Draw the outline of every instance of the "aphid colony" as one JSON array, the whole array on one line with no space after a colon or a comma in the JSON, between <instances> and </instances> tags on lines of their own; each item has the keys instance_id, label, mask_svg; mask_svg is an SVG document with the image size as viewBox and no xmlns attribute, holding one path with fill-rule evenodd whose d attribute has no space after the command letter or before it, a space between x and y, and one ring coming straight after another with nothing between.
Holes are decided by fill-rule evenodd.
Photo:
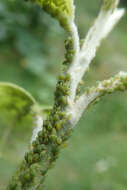
<instances>
[{"instance_id":1,"label":"aphid colony","mask_svg":"<svg viewBox=\"0 0 127 190\"><path fill-rule=\"evenodd\" d=\"M42 179L42 184L44 178L41 177L44 176L49 168L50 168L52 164L56 159L61 147L65 146L65 142L68 138L70 136L71 130L72 129L68 130L69 128L69 122L68 122L71 116L70 115L66 115L67 98L69 95L69 86L70 76L67 72L67 68L68 68L73 59L74 54L72 41L73 40L69 39L65 41L66 52L66 56L65 54L66 59L63 63L64 67L63 72L59 77L59 78L55 93L55 102L53 110L50 114L48 119L44 121L43 128L43 130L38 133L38 137L36 139L32 144L32 148L33 147L29 153L26 153L24 161L21 164L18 174L20 176L20 180L24 186L25 187L27 187L28 182L33 186L36 174L38 173L38 177L39 175L41 180ZM18 183L18 177L17 179L15 178L9 188L15 190L20 190L21 186L21 183ZM41 164L45 162L44 166ZM14 184L18 184L18 186L16 185Z\"/></svg>"}]
</instances>

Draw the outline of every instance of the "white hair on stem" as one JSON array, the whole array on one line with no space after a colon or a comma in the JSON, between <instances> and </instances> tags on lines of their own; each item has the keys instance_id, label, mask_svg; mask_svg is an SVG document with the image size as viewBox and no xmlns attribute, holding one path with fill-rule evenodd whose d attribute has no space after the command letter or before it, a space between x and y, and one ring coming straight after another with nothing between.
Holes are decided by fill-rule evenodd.
<instances>
[{"instance_id":1,"label":"white hair on stem","mask_svg":"<svg viewBox=\"0 0 127 190\"><path fill-rule=\"evenodd\" d=\"M68 19L68 23L70 31L70 32L73 42L75 53L75 55L79 52L80 48L80 41L78 31L77 25L75 23L75 9L74 0L72 0L73 4L74 14L73 19L69 20Z\"/></svg>"},{"instance_id":2,"label":"white hair on stem","mask_svg":"<svg viewBox=\"0 0 127 190\"><path fill-rule=\"evenodd\" d=\"M71 77L71 81L73 81L76 79L73 77L73 73L70 72L70 71L72 67L76 68L75 67L79 61L80 44L80 40L77 26L74 21L75 20L69 22L70 29L70 33L72 38L74 51L75 51L74 57L71 65L68 71L68 73L69 73ZM68 101L69 103L70 106L73 102L73 99L69 97ZM72 93L73 95L73 91L71 89L71 92L70 97Z\"/></svg>"},{"instance_id":3,"label":"white hair on stem","mask_svg":"<svg viewBox=\"0 0 127 190\"><path fill-rule=\"evenodd\" d=\"M43 120L42 116L38 115L36 115L35 118L35 123L33 132L31 140L31 145L33 142L34 141L35 141L37 137L39 132L42 130L43 130Z\"/></svg>"},{"instance_id":4,"label":"white hair on stem","mask_svg":"<svg viewBox=\"0 0 127 190\"><path fill-rule=\"evenodd\" d=\"M79 52L80 48L80 41L77 27L74 21L70 21L69 23L71 36L74 44L75 55L76 54Z\"/></svg>"},{"instance_id":5,"label":"white hair on stem","mask_svg":"<svg viewBox=\"0 0 127 190\"><path fill-rule=\"evenodd\" d=\"M120 8L122 9L116 9L112 15L111 16L108 22L107 21L107 26L106 24L103 32L103 38L107 37L107 36L111 31L114 27L124 14L125 10L126 9Z\"/></svg>"},{"instance_id":6,"label":"white hair on stem","mask_svg":"<svg viewBox=\"0 0 127 190\"><path fill-rule=\"evenodd\" d=\"M73 102L75 98L76 94L76 90L79 83L84 75L87 71L91 62L95 56L96 54L97 49L100 45L102 40L107 37L107 36L109 33L121 18L122 17L124 13L124 9L119 9L115 8L114 11L111 9L107 11L104 11L102 8L94 24L90 29L87 35L83 45L80 51L78 52L77 53L76 58L72 64L69 70L69 72L71 76L71 81L70 88L71 93L69 99L70 102Z\"/></svg>"},{"instance_id":7,"label":"white hair on stem","mask_svg":"<svg viewBox=\"0 0 127 190\"><path fill-rule=\"evenodd\" d=\"M116 76L110 78L110 79L99 82L100 83L96 86L98 87L93 87L89 89L89 92L85 92L82 96L80 96L73 107L71 114L72 116L70 121L74 127L77 122L78 122L82 114L87 108L90 104L98 98L106 94L116 92L114 91L119 91L119 90L123 91L127 90L127 72L120 71Z\"/></svg>"},{"instance_id":8,"label":"white hair on stem","mask_svg":"<svg viewBox=\"0 0 127 190\"><path fill-rule=\"evenodd\" d=\"M116 9L113 13L112 10L110 10L107 12L106 12L102 10L99 15L93 26L89 31L87 36L84 42L81 52L81 56L82 58L87 60L89 62L87 63L83 63L87 65L90 64L90 63L94 57L95 57L97 48L99 47L102 40L107 37L107 36L123 15L124 13L124 9Z\"/></svg>"}]
</instances>

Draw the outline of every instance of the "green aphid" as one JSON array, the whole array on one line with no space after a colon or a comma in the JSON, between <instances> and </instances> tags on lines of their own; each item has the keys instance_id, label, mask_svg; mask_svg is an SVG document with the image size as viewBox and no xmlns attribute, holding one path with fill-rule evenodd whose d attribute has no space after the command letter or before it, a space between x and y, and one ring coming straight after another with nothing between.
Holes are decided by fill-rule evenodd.
<instances>
[{"instance_id":1,"label":"green aphid","mask_svg":"<svg viewBox=\"0 0 127 190\"><path fill-rule=\"evenodd\" d=\"M14 189L15 190L16 189L16 185L14 180L13 182L10 182L8 189L11 190L9 189L13 190Z\"/></svg>"},{"instance_id":2,"label":"green aphid","mask_svg":"<svg viewBox=\"0 0 127 190\"><path fill-rule=\"evenodd\" d=\"M26 181L30 181L31 180L31 176L29 172L27 172L24 176L24 178Z\"/></svg>"},{"instance_id":3,"label":"green aphid","mask_svg":"<svg viewBox=\"0 0 127 190\"><path fill-rule=\"evenodd\" d=\"M38 146L33 149L33 152L36 153L40 153L41 152L41 148L39 144Z\"/></svg>"},{"instance_id":4,"label":"green aphid","mask_svg":"<svg viewBox=\"0 0 127 190\"><path fill-rule=\"evenodd\" d=\"M48 127L47 127L50 132L52 129L52 125L50 124L48 124Z\"/></svg>"},{"instance_id":5,"label":"green aphid","mask_svg":"<svg viewBox=\"0 0 127 190\"><path fill-rule=\"evenodd\" d=\"M47 147L43 144L39 145L34 149L34 152L39 153L43 150L47 149L45 148Z\"/></svg>"},{"instance_id":6,"label":"green aphid","mask_svg":"<svg viewBox=\"0 0 127 190\"><path fill-rule=\"evenodd\" d=\"M67 120L66 118L62 120L61 121L61 126L64 126L66 124Z\"/></svg>"},{"instance_id":7,"label":"green aphid","mask_svg":"<svg viewBox=\"0 0 127 190\"><path fill-rule=\"evenodd\" d=\"M54 127L52 130L52 135L56 135L57 133Z\"/></svg>"},{"instance_id":8,"label":"green aphid","mask_svg":"<svg viewBox=\"0 0 127 190\"><path fill-rule=\"evenodd\" d=\"M62 129L61 128L61 124L62 123L58 122L55 124L55 128L58 130Z\"/></svg>"},{"instance_id":9,"label":"green aphid","mask_svg":"<svg viewBox=\"0 0 127 190\"><path fill-rule=\"evenodd\" d=\"M39 146L41 146L41 150L46 150L46 145L42 144Z\"/></svg>"},{"instance_id":10,"label":"green aphid","mask_svg":"<svg viewBox=\"0 0 127 190\"><path fill-rule=\"evenodd\" d=\"M66 116L66 112L62 111L64 112L59 112L60 117L64 118Z\"/></svg>"},{"instance_id":11,"label":"green aphid","mask_svg":"<svg viewBox=\"0 0 127 190\"><path fill-rule=\"evenodd\" d=\"M69 73L66 73L65 78L66 81L70 81L71 77Z\"/></svg>"},{"instance_id":12,"label":"green aphid","mask_svg":"<svg viewBox=\"0 0 127 190\"><path fill-rule=\"evenodd\" d=\"M55 143L57 139L57 136L55 135L51 135L50 138L51 141Z\"/></svg>"},{"instance_id":13,"label":"green aphid","mask_svg":"<svg viewBox=\"0 0 127 190\"><path fill-rule=\"evenodd\" d=\"M53 118L54 121L59 121L59 115L57 114L55 114Z\"/></svg>"},{"instance_id":14,"label":"green aphid","mask_svg":"<svg viewBox=\"0 0 127 190\"><path fill-rule=\"evenodd\" d=\"M34 168L30 167L30 174L32 179L35 175L35 173L36 173Z\"/></svg>"},{"instance_id":15,"label":"green aphid","mask_svg":"<svg viewBox=\"0 0 127 190\"><path fill-rule=\"evenodd\" d=\"M109 82L105 80L104 80L102 84L105 88L109 86Z\"/></svg>"},{"instance_id":16,"label":"green aphid","mask_svg":"<svg viewBox=\"0 0 127 190\"><path fill-rule=\"evenodd\" d=\"M70 95L70 91L68 89L65 93L65 95L69 96Z\"/></svg>"},{"instance_id":17,"label":"green aphid","mask_svg":"<svg viewBox=\"0 0 127 190\"><path fill-rule=\"evenodd\" d=\"M68 114L66 117L67 120L70 120L72 116L71 114Z\"/></svg>"},{"instance_id":18,"label":"green aphid","mask_svg":"<svg viewBox=\"0 0 127 190\"><path fill-rule=\"evenodd\" d=\"M110 93L108 94L113 93L114 89L115 88L111 88L107 89L107 92Z\"/></svg>"},{"instance_id":19,"label":"green aphid","mask_svg":"<svg viewBox=\"0 0 127 190\"><path fill-rule=\"evenodd\" d=\"M28 158L29 154L27 153L25 153L25 157L24 155L26 162L28 162Z\"/></svg>"},{"instance_id":20,"label":"green aphid","mask_svg":"<svg viewBox=\"0 0 127 190\"><path fill-rule=\"evenodd\" d=\"M68 50L73 49L73 41L71 37L69 37L69 38L65 40L65 47L68 53Z\"/></svg>"},{"instance_id":21,"label":"green aphid","mask_svg":"<svg viewBox=\"0 0 127 190\"><path fill-rule=\"evenodd\" d=\"M28 165L27 164L25 160L23 160L21 166L20 167L21 171L22 169L26 169L24 168Z\"/></svg>"},{"instance_id":22,"label":"green aphid","mask_svg":"<svg viewBox=\"0 0 127 190\"><path fill-rule=\"evenodd\" d=\"M45 170L43 169L44 170L41 169L40 173L41 171L41 175L45 175L47 171L45 168Z\"/></svg>"},{"instance_id":23,"label":"green aphid","mask_svg":"<svg viewBox=\"0 0 127 190\"><path fill-rule=\"evenodd\" d=\"M66 75L62 74L59 76L59 80L65 80L65 76Z\"/></svg>"},{"instance_id":24,"label":"green aphid","mask_svg":"<svg viewBox=\"0 0 127 190\"><path fill-rule=\"evenodd\" d=\"M60 93L64 91L63 85L61 84L59 85L57 86L59 87L57 87L59 91L60 96L62 94Z\"/></svg>"},{"instance_id":25,"label":"green aphid","mask_svg":"<svg viewBox=\"0 0 127 190\"><path fill-rule=\"evenodd\" d=\"M30 165L33 161L33 159L32 155L29 155L28 158L28 162Z\"/></svg>"},{"instance_id":26,"label":"green aphid","mask_svg":"<svg viewBox=\"0 0 127 190\"><path fill-rule=\"evenodd\" d=\"M37 153L33 155L33 159L35 162L39 160L40 157L39 154L38 155Z\"/></svg>"},{"instance_id":27,"label":"green aphid","mask_svg":"<svg viewBox=\"0 0 127 190\"><path fill-rule=\"evenodd\" d=\"M67 103L67 98L64 96L63 95L60 99L60 102L64 105L68 104Z\"/></svg>"},{"instance_id":28,"label":"green aphid","mask_svg":"<svg viewBox=\"0 0 127 190\"><path fill-rule=\"evenodd\" d=\"M59 136L57 139L57 144L60 145L62 144L62 140Z\"/></svg>"},{"instance_id":29,"label":"green aphid","mask_svg":"<svg viewBox=\"0 0 127 190\"><path fill-rule=\"evenodd\" d=\"M100 98L99 97L97 98L96 99L93 103L96 104L100 101Z\"/></svg>"},{"instance_id":30,"label":"green aphid","mask_svg":"<svg viewBox=\"0 0 127 190\"><path fill-rule=\"evenodd\" d=\"M47 152L43 151L40 153L40 157L41 159L44 158L44 157L46 153Z\"/></svg>"},{"instance_id":31,"label":"green aphid","mask_svg":"<svg viewBox=\"0 0 127 190\"><path fill-rule=\"evenodd\" d=\"M32 144L33 148L34 147L37 145L36 141L33 141Z\"/></svg>"},{"instance_id":32,"label":"green aphid","mask_svg":"<svg viewBox=\"0 0 127 190\"><path fill-rule=\"evenodd\" d=\"M42 137L43 134L42 131L39 131L38 134L39 137Z\"/></svg>"},{"instance_id":33,"label":"green aphid","mask_svg":"<svg viewBox=\"0 0 127 190\"><path fill-rule=\"evenodd\" d=\"M60 92L61 90L61 96L62 94L66 96L67 94L67 97L70 93L70 92L67 85L65 83L64 85L60 85L59 88Z\"/></svg>"},{"instance_id":34,"label":"green aphid","mask_svg":"<svg viewBox=\"0 0 127 190\"><path fill-rule=\"evenodd\" d=\"M68 65L68 61L66 59L63 63L63 65Z\"/></svg>"},{"instance_id":35,"label":"green aphid","mask_svg":"<svg viewBox=\"0 0 127 190\"><path fill-rule=\"evenodd\" d=\"M45 129L47 128L43 127L42 134L45 134L47 130ZM46 125L47 127L47 124Z\"/></svg>"},{"instance_id":36,"label":"green aphid","mask_svg":"<svg viewBox=\"0 0 127 190\"><path fill-rule=\"evenodd\" d=\"M72 62L73 58L73 54L66 53L65 56L66 60L70 63Z\"/></svg>"}]
</instances>

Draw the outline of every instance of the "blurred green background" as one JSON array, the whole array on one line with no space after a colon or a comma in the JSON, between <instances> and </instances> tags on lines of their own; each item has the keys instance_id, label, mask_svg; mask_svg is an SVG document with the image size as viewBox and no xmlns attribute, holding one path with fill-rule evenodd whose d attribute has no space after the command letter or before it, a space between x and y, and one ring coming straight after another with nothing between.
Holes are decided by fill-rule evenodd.
<instances>
[{"instance_id":1,"label":"blurred green background","mask_svg":"<svg viewBox=\"0 0 127 190\"><path fill-rule=\"evenodd\" d=\"M62 151L60 156L54 168L47 175L45 186L46 190L56 189L57 190L127 190L127 167L126 163L127 157L127 97L126 93L117 93L103 98L98 104L91 107L84 115L74 131L66 149ZM53 93L55 89L56 80L61 68L61 64L63 60L65 51L64 48L64 42L66 35L57 22L51 18L38 7L36 5L19 0L0 0L0 81L5 81L12 82L19 85L32 93L35 99L43 105L53 105ZM96 80L100 80L105 79L117 73L121 70L127 71L127 12L124 17L100 48L91 66L91 70L84 79L86 86L94 84ZM2 110L0 110L0 189L3 190L5 186L15 170L25 151L31 135L31 122L25 123L25 125L20 122L18 126L9 118L3 116ZM101 4L101 0L79 0L75 0L77 11L76 21L78 24L80 35L83 38L97 15ZM127 0L121 0L120 7L127 7Z\"/></svg>"}]
</instances>

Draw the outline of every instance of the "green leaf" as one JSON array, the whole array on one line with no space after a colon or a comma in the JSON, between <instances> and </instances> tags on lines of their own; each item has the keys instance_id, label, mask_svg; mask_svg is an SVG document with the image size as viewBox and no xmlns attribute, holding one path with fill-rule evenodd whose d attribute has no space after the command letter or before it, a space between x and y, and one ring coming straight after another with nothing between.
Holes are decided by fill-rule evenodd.
<instances>
[{"instance_id":1,"label":"green leaf","mask_svg":"<svg viewBox=\"0 0 127 190\"><path fill-rule=\"evenodd\" d=\"M73 0L32 0L34 1L38 4L47 12L54 17L59 20L60 24L67 30L69 30L69 26L68 21L73 20L74 18L74 9Z\"/></svg>"},{"instance_id":2,"label":"green leaf","mask_svg":"<svg viewBox=\"0 0 127 190\"><path fill-rule=\"evenodd\" d=\"M35 114L39 112L39 108L36 102L32 96L26 91L22 88L10 83L0 82L0 116L4 118L7 118L8 122L15 123L13 124L18 125L28 117L30 117L32 118Z\"/></svg>"},{"instance_id":3,"label":"green leaf","mask_svg":"<svg viewBox=\"0 0 127 190\"><path fill-rule=\"evenodd\" d=\"M22 88L21 88L16 85L8 83L0 83L0 167L3 166L2 172L0 172L1 177L4 172L6 177L7 182L8 180L13 173L21 159L23 159L24 154L28 149L28 145L30 142L32 134L34 127L36 127L36 114L40 113L40 110L38 105L32 96L26 91ZM3 178L0 179L0 184L5 179Z\"/></svg>"},{"instance_id":4,"label":"green leaf","mask_svg":"<svg viewBox=\"0 0 127 190\"><path fill-rule=\"evenodd\" d=\"M20 152L16 158L18 161L18 156L20 157L24 151L21 151L20 147L19 146L24 148L21 150L26 150L27 146L26 146L30 141L34 124L35 117L34 116L36 112L38 112L37 104L33 97L27 92L23 89L19 87L16 85L8 83L0 83L0 134L0 157L4 155L7 159L9 157L11 160L11 157L15 156L15 152L19 151ZM5 156L8 155L7 157Z\"/></svg>"},{"instance_id":5,"label":"green leaf","mask_svg":"<svg viewBox=\"0 0 127 190\"><path fill-rule=\"evenodd\" d=\"M36 102L32 96L26 91L23 88L19 87L16 85L9 83L1 82L0 85L0 110L2 109L6 110L6 109L10 111L10 110L14 109L18 112L16 113L22 114L26 112L30 111L30 110L35 103L36 105Z\"/></svg>"}]
</instances>

